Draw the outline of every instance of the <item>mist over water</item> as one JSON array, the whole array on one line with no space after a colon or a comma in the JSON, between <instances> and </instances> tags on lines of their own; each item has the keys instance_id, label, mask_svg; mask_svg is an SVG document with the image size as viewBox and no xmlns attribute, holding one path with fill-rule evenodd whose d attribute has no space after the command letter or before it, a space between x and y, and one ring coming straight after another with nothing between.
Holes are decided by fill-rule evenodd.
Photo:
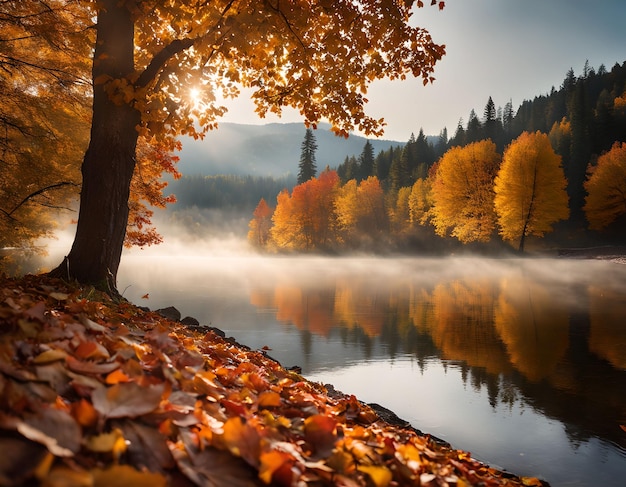
<instances>
[{"instance_id":1,"label":"mist over water","mask_svg":"<svg viewBox=\"0 0 626 487\"><path fill-rule=\"evenodd\" d=\"M270 347L268 354L286 366L299 365L305 378L332 385L364 401L382 404L423 431L435 435L489 463L521 475L540 476L555 486L621 485L626 465L626 434L619 428L626 420L626 265L608 261L543 258L488 258L469 256L430 258L415 256L380 257L368 255L334 257L314 255L263 255L251 250L237 229L211 237L210 227L202 233L178 227L168 230L165 243L152 248L125 250L118 276L118 288L129 301L154 309L173 306L204 324L217 327L241 343L255 349Z\"/></svg>"}]
</instances>

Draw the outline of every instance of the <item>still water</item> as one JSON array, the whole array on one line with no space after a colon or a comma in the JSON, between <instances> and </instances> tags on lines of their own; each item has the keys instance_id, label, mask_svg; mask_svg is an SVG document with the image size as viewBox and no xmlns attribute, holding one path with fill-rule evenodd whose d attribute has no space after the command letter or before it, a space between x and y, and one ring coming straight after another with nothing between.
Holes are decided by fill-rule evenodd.
<instances>
[{"instance_id":1,"label":"still water","mask_svg":"<svg viewBox=\"0 0 626 487\"><path fill-rule=\"evenodd\" d=\"M173 255L150 249L130 252L123 257L118 287L130 301L156 309L171 305L204 324L214 325L250 348L270 347L269 354L286 366L299 365L305 378L334 385L338 390L387 407L419 429L436 436L490 464L520 475L539 476L555 486L623 486L626 478L626 428L626 379L626 265L613 262L563 259L387 258L265 257L249 254L191 251Z\"/></svg>"}]
</instances>

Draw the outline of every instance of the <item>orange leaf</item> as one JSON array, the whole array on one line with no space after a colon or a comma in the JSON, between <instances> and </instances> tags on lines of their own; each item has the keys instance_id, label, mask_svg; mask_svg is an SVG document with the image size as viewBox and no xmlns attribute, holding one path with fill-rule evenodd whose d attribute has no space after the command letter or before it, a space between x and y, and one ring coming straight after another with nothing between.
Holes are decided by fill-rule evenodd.
<instances>
[{"instance_id":1,"label":"orange leaf","mask_svg":"<svg viewBox=\"0 0 626 487\"><path fill-rule=\"evenodd\" d=\"M118 369L108 374L105 380L106 384L113 384L129 382L131 378L127 374L120 369Z\"/></svg>"},{"instance_id":2,"label":"orange leaf","mask_svg":"<svg viewBox=\"0 0 626 487\"><path fill-rule=\"evenodd\" d=\"M286 452L273 450L262 454L260 458L259 478L267 484L273 483L277 485L292 485L292 472L291 468L294 463L294 458Z\"/></svg>"},{"instance_id":3,"label":"orange leaf","mask_svg":"<svg viewBox=\"0 0 626 487\"><path fill-rule=\"evenodd\" d=\"M281 400L281 396L276 392L272 391L265 391L259 395L258 400L258 404L259 408L263 408L278 407L282 404Z\"/></svg>"},{"instance_id":4,"label":"orange leaf","mask_svg":"<svg viewBox=\"0 0 626 487\"><path fill-rule=\"evenodd\" d=\"M106 359L110 357L110 355L107 349L99 343L90 341L84 341L86 342L81 342L75 351L75 355L79 358L85 359L89 358L90 359Z\"/></svg>"},{"instance_id":5,"label":"orange leaf","mask_svg":"<svg viewBox=\"0 0 626 487\"><path fill-rule=\"evenodd\" d=\"M71 409L71 413L72 415L80 425L87 427L95 425L97 421L98 417L98 413L94 408L92 404L84 399L79 399L81 400L72 404Z\"/></svg>"}]
</instances>

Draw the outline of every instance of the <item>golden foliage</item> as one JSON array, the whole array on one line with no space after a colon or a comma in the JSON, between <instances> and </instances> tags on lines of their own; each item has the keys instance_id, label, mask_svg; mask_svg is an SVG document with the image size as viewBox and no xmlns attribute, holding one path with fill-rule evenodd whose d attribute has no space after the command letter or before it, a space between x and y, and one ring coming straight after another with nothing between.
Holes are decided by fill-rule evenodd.
<instances>
[{"instance_id":1,"label":"golden foliage","mask_svg":"<svg viewBox=\"0 0 626 487\"><path fill-rule=\"evenodd\" d=\"M86 146L89 118L87 106L89 89L86 81L89 71L89 47L77 41L91 36L83 29L91 23L76 4L52 0L45 7L40 2L1 2L0 7L0 30L2 37L0 44L0 181L0 247L31 247L34 240L51 232L54 228L54 217L57 211L70 205L78 192L80 158Z\"/></svg>"},{"instance_id":2,"label":"golden foliage","mask_svg":"<svg viewBox=\"0 0 626 487\"><path fill-rule=\"evenodd\" d=\"M426 179L418 178L413 185L409 198L409 215L411 223L416 223L420 225L424 225L427 223L433 204L430 178Z\"/></svg>"},{"instance_id":3,"label":"golden foliage","mask_svg":"<svg viewBox=\"0 0 626 487\"><path fill-rule=\"evenodd\" d=\"M591 229L599 230L608 226L621 216L626 214L626 143L615 143L611 150L599 157L596 166L589 166L587 179L584 184L587 195L584 210Z\"/></svg>"},{"instance_id":4,"label":"golden foliage","mask_svg":"<svg viewBox=\"0 0 626 487\"><path fill-rule=\"evenodd\" d=\"M552 223L569 217L568 198L565 188L567 184L561 163L561 157L555 154L547 135L540 132L532 133L525 132L508 146L504 154L502 165L495 180L495 207L502 237L507 241L519 241L519 249L523 250L525 237L531 235L541 236L552 230Z\"/></svg>"},{"instance_id":5,"label":"golden foliage","mask_svg":"<svg viewBox=\"0 0 626 487\"><path fill-rule=\"evenodd\" d=\"M445 237L450 230L452 235L464 243L475 241L489 241L495 227L495 213L493 207L493 181L500 163L500 157L493 142L488 139L461 147L454 147L447 151L439 161L432 187L433 206L432 211L432 221L438 234Z\"/></svg>"}]
</instances>

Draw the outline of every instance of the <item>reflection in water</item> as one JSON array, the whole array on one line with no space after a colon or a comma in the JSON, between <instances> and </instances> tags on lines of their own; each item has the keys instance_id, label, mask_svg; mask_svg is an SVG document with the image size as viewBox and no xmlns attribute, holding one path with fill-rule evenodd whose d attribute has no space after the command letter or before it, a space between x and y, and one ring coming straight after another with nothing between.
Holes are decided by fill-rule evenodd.
<instances>
[{"instance_id":1,"label":"reflection in water","mask_svg":"<svg viewBox=\"0 0 626 487\"><path fill-rule=\"evenodd\" d=\"M589 288L591 327L589 341L589 348L593 353L609 362L617 369L626 370L626 352L623 347L626 342L626 325L625 321L626 295L623 289L619 292L594 285Z\"/></svg>"},{"instance_id":2,"label":"reflection in water","mask_svg":"<svg viewBox=\"0 0 626 487\"><path fill-rule=\"evenodd\" d=\"M545 476L553 485L621 485L617 474L626 470L626 434L619 426L626 423L626 266L606 262L516 259L498 261L467 258L445 259L342 259L241 256L188 257L158 261L147 252L140 258L125 258L120 271L120 290L131 284L126 296L136 303L149 290L151 308L173 305L204 323L216 325L254 349L269 344L272 355L286 365L301 365L306 376L335 384L341 390L389 407L422 429L516 473Z\"/></svg>"},{"instance_id":3,"label":"reflection in water","mask_svg":"<svg viewBox=\"0 0 626 487\"><path fill-rule=\"evenodd\" d=\"M494 314L494 324L500 339L505 343L511 364L528 379L533 382L537 382L547 377L553 372L564 355L568 347L569 315L566 307L554 298L546 286L523 277L516 279L503 279L500 286L499 296Z\"/></svg>"}]
</instances>

